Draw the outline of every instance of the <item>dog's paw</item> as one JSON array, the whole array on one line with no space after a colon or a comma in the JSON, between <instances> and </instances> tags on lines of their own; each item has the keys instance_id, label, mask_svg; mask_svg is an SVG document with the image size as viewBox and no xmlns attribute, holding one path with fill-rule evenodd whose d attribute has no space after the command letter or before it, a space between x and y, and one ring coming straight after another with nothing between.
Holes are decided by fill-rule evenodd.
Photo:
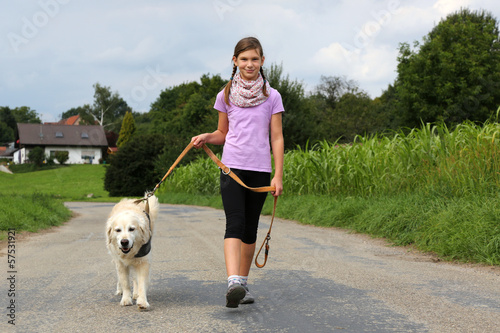
<instances>
[{"instance_id":1,"label":"dog's paw","mask_svg":"<svg viewBox=\"0 0 500 333\"><path fill-rule=\"evenodd\" d=\"M136 300L137 300L139 296L138 293L134 293L133 295L133 299Z\"/></svg>"},{"instance_id":2,"label":"dog's paw","mask_svg":"<svg viewBox=\"0 0 500 333\"><path fill-rule=\"evenodd\" d=\"M132 299L129 297L123 297L121 300L120 305L123 306L128 306L133 305Z\"/></svg>"},{"instance_id":3,"label":"dog's paw","mask_svg":"<svg viewBox=\"0 0 500 333\"><path fill-rule=\"evenodd\" d=\"M139 300L137 301L137 305L139 309L139 310L146 311L148 311L150 308L150 304L145 300Z\"/></svg>"}]
</instances>

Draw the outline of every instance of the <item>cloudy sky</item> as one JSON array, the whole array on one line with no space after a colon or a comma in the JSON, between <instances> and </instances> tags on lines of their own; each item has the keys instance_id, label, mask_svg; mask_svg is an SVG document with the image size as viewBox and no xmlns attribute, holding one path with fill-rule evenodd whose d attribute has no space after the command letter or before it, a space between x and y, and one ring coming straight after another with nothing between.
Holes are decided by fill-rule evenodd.
<instances>
[{"instance_id":1,"label":"cloudy sky","mask_svg":"<svg viewBox=\"0 0 500 333\"><path fill-rule=\"evenodd\" d=\"M0 24L0 106L28 106L41 114L43 121L58 121L62 113L71 108L93 103L93 84L98 82L116 92L136 111L147 111L163 89L185 82L197 81L202 74L218 74L227 79L230 75L233 49L238 40L247 36L257 36L263 45L267 65L274 63L283 65L284 72L292 79L300 80L309 92L319 83L321 75L330 76L344 75L353 80L374 99L395 80L399 42L421 41L441 19L463 7L487 10L500 19L500 2L492 0L262 0L104 0L27 0L9 2L8 6L4 4Z\"/></svg>"}]
</instances>

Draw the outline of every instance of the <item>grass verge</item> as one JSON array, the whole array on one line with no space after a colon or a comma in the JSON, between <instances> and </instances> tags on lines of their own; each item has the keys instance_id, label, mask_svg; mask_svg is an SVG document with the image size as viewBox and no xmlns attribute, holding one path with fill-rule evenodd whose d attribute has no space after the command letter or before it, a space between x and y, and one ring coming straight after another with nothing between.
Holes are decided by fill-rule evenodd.
<instances>
[{"instance_id":1,"label":"grass verge","mask_svg":"<svg viewBox=\"0 0 500 333\"><path fill-rule=\"evenodd\" d=\"M31 194L11 194L13 195L0 194L0 240L3 240L9 230L34 232L54 226L57 226L68 220L72 215L71 211L66 208L61 199L54 199L51 195L36 193Z\"/></svg>"},{"instance_id":2,"label":"grass verge","mask_svg":"<svg viewBox=\"0 0 500 333\"><path fill-rule=\"evenodd\" d=\"M278 200L276 216L281 218L295 220L305 224L327 227L338 227L387 239L395 245L405 246L411 245L419 250L436 254L445 260L482 263L490 265L500 265L500 199L496 198L472 194L468 197L454 198L440 197L432 194L415 193L402 195L388 195L370 198L354 197L337 198L330 196L296 195L283 195ZM179 193L160 194L160 200L164 203L198 205L222 208L220 197ZM262 214L272 214L273 199L269 194Z\"/></svg>"},{"instance_id":3,"label":"grass verge","mask_svg":"<svg viewBox=\"0 0 500 333\"><path fill-rule=\"evenodd\" d=\"M73 165L54 168L49 168L37 171L27 172L23 169L21 173L9 174L0 172L0 240L5 239L6 230L13 229L19 232L25 231L34 232L62 224L71 217L71 211L64 206L64 201L106 201L117 202L121 198L109 197L103 186L103 179L106 168L102 165Z\"/></svg>"}]
</instances>

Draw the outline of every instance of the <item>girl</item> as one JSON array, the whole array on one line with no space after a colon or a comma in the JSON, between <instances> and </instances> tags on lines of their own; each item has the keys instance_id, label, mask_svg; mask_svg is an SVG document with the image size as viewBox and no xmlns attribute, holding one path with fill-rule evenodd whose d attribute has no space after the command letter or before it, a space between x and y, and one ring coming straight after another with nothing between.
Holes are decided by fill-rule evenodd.
<instances>
[{"instance_id":1,"label":"girl","mask_svg":"<svg viewBox=\"0 0 500 333\"><path fill-rule=\"evenodd\" d=\"M191 142L199 149L204 143L223 145L222 162L227 166L247 185L251 187L274 186L273 196L281 196L283 189L282 181L283 173L284 141L282 131L282 113L284 109L281 96L277 90L271 88L264 75L262 68L265 59L261 43L255 38L249 37L241 40L236 45L232 59L234 64L231 79L222 91L218 93L214 108L219 111L218 128L214 132L201 134L192 138ZM247 286L248 277L255 250L259 218L267 193L256 193L244 188L227 175L221 173L220 178L221 193L226 219L226 229L224 239L224 251L228 282L228 288L226 294L226 306L234 308L241 304L253 303L254 299ZM274 156L275 173L270 183L272 169L270 145Z\"/></svg>"}]
</instances>

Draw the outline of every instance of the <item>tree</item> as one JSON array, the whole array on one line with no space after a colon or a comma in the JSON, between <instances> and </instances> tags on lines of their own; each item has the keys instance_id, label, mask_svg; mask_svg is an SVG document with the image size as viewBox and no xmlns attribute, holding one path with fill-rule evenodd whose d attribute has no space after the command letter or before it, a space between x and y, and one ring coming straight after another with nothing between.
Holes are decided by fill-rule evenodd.
<instances>
[{"instance_id":1,"label":"tree","mask_svg":"<svg viewBox=\"0 0 500 333\"><path fill-rule=\"evenodd\" d=\"M102 86L98 83L93 85L95 90L94 95L94 101L93 105L86 104L79 110L81 111L80 115L84 123L89 124L93 124L97 122L100 125L116 132L118 132L119 126L121 119L130 109L125 101L121 98L117 92L112 93L110 87Z\"/></svg>"},{"instance_id":2,"label":"tree","mask_svg":"<svg viewBox=\"0 0 500 333\"><path fill-rule=\"evenodd\" d=\"M7 143L15 141L14 130L8 126L5 122L1 122L0 120L0 146Z\"/></svg>"},{"instance_id":3,"label":"tree","mask_svg":"<svg viewBox=\"0 0 500 333\"><path fill-rule=\"evenodd\" d=\"M191 137L200 133L213 131L217 128L218 120L218 113L213 108L217 94L227 82L218 75L211 76L207 75L202 75L200 82L193 82L185 83L165 89L151 106L149 117L152 125L151 132L157 134L168 137L169 145L164 152L164 156L160 157L164 165L169 164L172 156L177 155L185 148L190 141ZM203 153L203 151L198 150L194 150L183 159L182 163L187 163ZM214 146L212 150L216 153L221 151L221 146Z\"/></svg>"},{"instance_id":4,"label":"tree","mask_svg":"<svg viewBox=\"0 0 500 333\"><path fill-rule=\"evenodd\" d=\"M110 164L106 168L104 183L105 190L108 190L110 196L140 196L144 195L145 191L150 190L160 181L162 175L155 169L155 162L165 147L165 141L162 135L135 135L130 141L123 145L119 151L110 159Z\"/></svg>"},{"instance_id":5,"label":"tree","mask_svg":"<svg viewBox=\"0 0 500 333\"><path fill-rule=\"evenodd\" d=\"M17 107L13 109L12 110L12 114L13 114L15 118L17 123L42 123L42 122L37 112L29 107L25 106L21 106L23 107Z\"/></svg>"},{"instance_id":6,"label":"tree","mask_svg":"<svg viewBox=\"0 0 500 333\"><path fill-rule=\"evenodd\" d=\"M321 76L320 84L316 87L314 92L309 98L313 104L311 116L316 120L316 134L313 141L321 140L345 142L352 142L356 135L365 135L380 132L384 130L384 119L386 116L383 111L376 102L372 101L368 94L360 89L355 81L351 80L344 76Z\"/></svg>"},{"instance_id":7,"label":"tree","mask_svg":"<svg viewBox=\"0 0 500 333\"><path fill-rule=\"evenodd\" d=\"M135 133L136 129L134 118L131 112L127 112L124 116L117 143L117 147L121 147L121 146L129 141L133 135Z\"/></svg>"},{"instance_id":8,"label":"tree","mask_svg":"<svg viewBox=\"0 0 500 333\"><path fill-rule=\"evenodd\" d=\"M35 111L26 106L22 106L11 109L8 107L0 107L0 144L14 141L17 134L17 123L41 123L39 116Z\"/></svg>"},{"instance_id":9,"label":"tree","mask_svg":"<svg viewBox=\"0 0 500 333\"><path fill-rule=\"evenodd\" d=\"M354 94L359 91L358 84L354 80L350 80L343 76L324 76L322 75L320 79L320 84L316 87L315 92L316 96L321 98L325 101L327 106L334 109L341 98L343 96L346 94Z\"/></svg>"},{"instance_id":10,"label":"tree","mask_svg":"<svg viewBox=\"0 0 500 333\"><path fill-rule=\"evenodd\" d=\"M395 83L397 97L403 109L406 125L414 127L424 122L436 122L440 121L453 125L467 120L483 122L488 119L500 104L500 40L497 20L487 11L472 11L468 9L462 9L449 15L443 20L425 37L422 45L415 41L413 51L407 43L401 43L399 53L398 76Z\"/></svg>"},{"instance_id":11,"label":"tree","mask_svg":"<svg viewBox=\"0 0 500 333\"><path fill-rule=\"evenodd\" d=\"M15 133L17 125L16 121L9 107L0 107L0 145L6 143L11 142L15 140Z\"/></svg>"}]
</instances>

